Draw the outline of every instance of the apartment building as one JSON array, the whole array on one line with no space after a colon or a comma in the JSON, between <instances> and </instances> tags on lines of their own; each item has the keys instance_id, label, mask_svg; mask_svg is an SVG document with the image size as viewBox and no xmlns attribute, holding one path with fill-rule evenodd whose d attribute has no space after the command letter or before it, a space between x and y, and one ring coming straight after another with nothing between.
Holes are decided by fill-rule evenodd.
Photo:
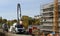
<instances>
[{"instance_id":1,"label":"apartment building","mask_svg":"<svg viewBox=\"0 0 60 36\"><path fill-rule=\"evenodd\" d=\"M53 20L54 8L54 3L52 2L44 5L42 5L42 9L40 10L44 11L42 13L43 18L42 16L43 20L42 22L43 26L41 29L43 31L53 31ZM58 3L58 12L59 10L58 15L59 17L58 18L59 28L58 26L59 30L60 33L60 0Z\"/></svg>"}]
</instances>

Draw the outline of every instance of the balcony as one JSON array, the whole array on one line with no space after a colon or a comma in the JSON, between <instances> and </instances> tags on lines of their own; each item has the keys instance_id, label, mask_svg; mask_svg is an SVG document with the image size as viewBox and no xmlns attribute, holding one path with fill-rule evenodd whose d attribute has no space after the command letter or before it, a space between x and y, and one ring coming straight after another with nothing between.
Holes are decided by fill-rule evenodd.
<instances>
[{"instance_id":1,"label":"balcony","mask_svg":"<svg viewBox=\"0 0 60 36\"><path fill-rule=\"evenodd\" d=\"M53 13L55 11L46 11L42 13L48 13L52 12Z\"/></svg>"},{"instance_id":2,"label":"balcony","mask_svg":"<svg viewBox=\"0 0 60 36\"><path fill-rule=\"evenodd\" d=\"M45 16L45 15L43 17L54 17L52 16L47 15Z\"/></svg>"},{"instance_id":3,"label":"balcony","mask_svg":"<svg viewBox=\"0 0 60 36\"><path fill-rule=\"evenodd\" d=\"M45 16L47 17L43 17L43 19L53 19L53 17L51 16L49 17Z\"/></svg>"},{"instance_id":4,"label":"balcony","mask_svg":"<svg viewBox=\"0 0 60 36\"><path fill-rule=\"evenodd\" d=\"M39 30L46 31L54 31L51 29L41 29Z\"/></svg>"},{"instance_id":5,"label":"balcony","mask_svg":"<svg viewBox=\"0 0 60 36\"><path fill-rule=\"evenodd\" d=\"M44 21L46 22L43 21L42 23L54 23L51 21Z\"/></svg>"},{"instance_id":6,"label":"balcony","mask_svg":"<svg viewBox=\"0 0 60 36\"><path fill-rule=\"evenodd\" d=\"M51 24L49 23L48 23L43 23L43 26L53 26L52 22Z\"/></svg>"},{"instance_id":7,"label":"balcony","mask_svg":"<svg viewBox=\"0 0 60 36\"><path fill-rule=\"evenodd\" d=\"M43 16L46 15L48 15L53 16L53 12L49 12L45 13L44 11Z\"/></svg>"},{"instance_id":8,"label":"balcony","mask_svg":"<svg viewBox=\"0 0 60 36\"><path fill-rule=\"evenodd\" d=\"M51 22L54 20L52 19L48 19L45 21L49 22L47 21Z\"/></svg>"},{"instance_id":9,"label":"balcony","mask_svg":"<svg viewBox=\"0 0 60 36\"><path fill-rule=\"evenodd\" d=\"M53 23L53 19L44 19L40 22L45 23Z\"/></svg>"}]
</instances>

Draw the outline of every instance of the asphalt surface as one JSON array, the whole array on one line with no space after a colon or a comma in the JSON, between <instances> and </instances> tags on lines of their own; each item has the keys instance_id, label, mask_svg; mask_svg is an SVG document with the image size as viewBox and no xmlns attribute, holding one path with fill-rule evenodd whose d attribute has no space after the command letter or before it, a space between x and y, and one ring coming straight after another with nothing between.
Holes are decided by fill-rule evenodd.
<instances>
[{"instance_id":1,"label":"asphalt surface","mask_svg":"<svg viewBox=\"0 0 60 36\"><path fill-rule=\"evenodd\" d=\"M28 35L20 34L14 34L9 32L5 32L5 34L1 28L0 31L0 36L30 36L32 35Z\"/></svg>"},{"instance_id":2,"label":"asphalt surface","mask_svg":"<svg viewBox=\"0 0 60 36\"><path fill-rule=\"evenodd\" d=\"M7 33L0 32L0 36L30 36L32 35L28 35L18 34L9 33L5 32Z\"/></svg>"},{"instance_id":3,"label":"asphalt surface","mask_svg":"<svg viewBox=\"0 0 60 36\"><path fill-rule=\"evenodd\" d=\"M5 33L0 32L0 36L6 36Z\"/></svg>"},{"instance_id":4,"label":"asphalt surface","mask_svg":"<svg viewBox=\"0 0 60 36\"><path fill-rule=\"evenodd\" d=\"M28 35L18 34L6 33L6 36L30 36L32 35Z\"/></svg>"}]
</instances>

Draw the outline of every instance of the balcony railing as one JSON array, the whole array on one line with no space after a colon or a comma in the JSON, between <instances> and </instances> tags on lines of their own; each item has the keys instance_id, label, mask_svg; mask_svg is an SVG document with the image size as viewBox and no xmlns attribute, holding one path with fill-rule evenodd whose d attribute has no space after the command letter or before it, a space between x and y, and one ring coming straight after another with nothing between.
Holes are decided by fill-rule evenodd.
<instances>
[{"instance_id":1,"label":"balcony railing","mask_svg":"<svg viewBox=\"0 0 60 36\"><path fill-rule=\"evenodd\" d=\"M55 11L46 11L42 13L48 13L53 12Z\"/></svg>"},{"instance_id":2,"label":"balcony railing","mask_svg":"<svg viewBox=\"0 0 60 36\"><path fill-rule=\"evenodd\" d=\"M51 24L49 23L50 24L44 23L43 22L43 26L53 26L52 22Z\"/></svg>"},{"instance_id":3,"label":"balcony railing","mask_svg":"<svg viewBox=\"0 0 60 36\"><path fill-rule=\"evenodd\" d=\"M47 15L45 16L45 15L43 17L54 17L52 16Z\"/></svg>"},{"instance_id":4,"label":"balcony railing","mask_svg":"<svg viewBox=\"0 0 60 36\"><path fill-rule=\"evenodd\" d=\"M53 19L52 15L51 17L46 17L48 16L42 18L47 19Z\"/></svg>"},{"instance_id":5,"label":"balcony railing","mask_svg":"<svg viewBox=\"0 0 60 36\"><path fill-rule=\"evenodd\" d=\"M40 30L47 31L54 31L51 29L42 29Z\"/></svg>"}]
</instances>

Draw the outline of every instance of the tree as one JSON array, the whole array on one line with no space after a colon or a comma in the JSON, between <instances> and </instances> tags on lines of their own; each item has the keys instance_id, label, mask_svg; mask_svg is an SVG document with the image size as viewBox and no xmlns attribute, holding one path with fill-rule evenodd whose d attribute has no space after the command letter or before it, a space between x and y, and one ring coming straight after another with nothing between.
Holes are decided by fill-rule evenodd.
<instances>
[{"instance_id":1,"label":"tree","mask_svg":"<svg viewBox=\"0 0 60 36\"><path fill-rule=\"evenodd\" d=\"M2 25L2 17L0 17L0 29Z\"/></svg>"},{"instance_id":2,"label":"tree","mask_svg":"<svg viewBox=\"0 0 60 36\"><path fill-rule=\"evenodd\" d=\"M7 19L2 19L2 22L5 23L7 22Z\"/></svg>"},{"instance_id":3,"label":"tree","mask_svg":"<svg viewBox=\"0 0 60 36\"><path fill-rule=\"evenodd\" d=\"M40 23L40 19L32 19L32 24L35 25L39 25Z\"/></svg>"},{"instance_id":4,"label":"tree","mask_svg":"<svg viewBox=\"0 0 60 36\"><path fill-rule=\"evenodd\" d=\"M13 22L9 20L8 19L7 23L9 26L13 25L14 22Z\"/></svg>"},{"instance_id":5,"label":"tree","mask_svg":"<svg viewBox=\"0 0 60 36\"><path fill-rule=\"evenodd\" d=\"M29 17L29 25L32 25L32 17Z\"/></svg>"},{"instance_id":6,"label":"tree","mask_svg":"<svg viewBox=\"0 0 60 36\"><path fill-rule=\"evenodd\" d=\"M39 25L40 24L40 20L39 19L35 19L35 24Z\"/></svg>"},{"instance_id":7,"label":"tree","mask_svg":"<svg viewBox=\"0 0 60 36\"><path fill-rule=\"evenodd\" d=\"M27 30L29 23L29 17L27 16L22 16L23 24L23 25Z\"/></svg>"},{"instance_id":8,"label":"tree","mask_svg":"<svg viewBox=\"0 0 60 36\"><path fill-rule=\"evenodd\" d=\"M2 17L0 17L0 23L2 23Z\"/></svg>"},{"instance_id":9,"label":"tree","mask_svg":"<svg viewBox=\"0 0 60 36\"><path fill-rule=\"evenodd\" d=\"M32 25L36 24L35 23L35 19L33 17L32 21Z\"/></svg>"},{"instance_id":10,"label":"tree","mask_svg":"<svg viewBox=\"0 0 60 36\"><path fill-rule=\"evenodd\" d=\"M18 21L15 19L13 20L11 21L15 23Z\"/></svg>"}]
</instances>

